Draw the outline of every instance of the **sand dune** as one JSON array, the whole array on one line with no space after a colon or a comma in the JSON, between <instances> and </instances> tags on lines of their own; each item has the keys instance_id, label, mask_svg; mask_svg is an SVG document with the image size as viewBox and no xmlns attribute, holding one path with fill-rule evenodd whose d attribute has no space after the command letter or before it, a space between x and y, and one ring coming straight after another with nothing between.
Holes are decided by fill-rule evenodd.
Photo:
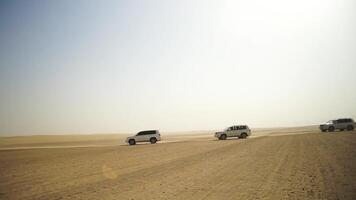
<instances>
[{"instance_id":1,"label":"sand dune","mask_svg":"<svg viewBox=\"0 0 356 200\"><path fill-rule=\"evenodd\" d=\"M39 144L38 140L17 144L13 140L8 144L1 138L1 148L49 145L54 146L58 145L65 148L29 149L6 150L0 151L0 199L356 199L356 149L356 132L321 133L312 128L308 128L294 132L290 129L267 130L255 131L258 137L246 139L234 139L223 141L214 140L209 134L187 135L182 136L174 135L167 136L168 143L144 144L133 146L122 145L121 136L97 136L100 140L96 143L94 138L88 139L66 140L46 142ZM69 148L73 142L77 145L99 145L94 147Z\"/></svg>"}]
</instances>

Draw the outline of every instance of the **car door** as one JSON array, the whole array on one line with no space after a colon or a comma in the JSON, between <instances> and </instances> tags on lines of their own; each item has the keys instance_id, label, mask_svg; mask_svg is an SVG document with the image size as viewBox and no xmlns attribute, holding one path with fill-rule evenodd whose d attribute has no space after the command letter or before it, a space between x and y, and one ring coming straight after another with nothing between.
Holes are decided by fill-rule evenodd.
<instances>
[{"instance_id":1,"label":"car door","mask_svg":"<svg viewBox=\"0 0 356 200\"><path fill-rule=\"evenodd\" d=\"M343 119L338 119L337 121L336 119L336 124L335 128L338 129L345 129L346 128L345 124L345 120Z\"/></svg>"},{"instance_id":2,"label":"car door","mask_svg":"<svg viewBox=\"0 0 356 200\"><path fill-rule=\"evenodd\" d=\"M235 137L236 135L237 127L235 126L231 126L230 129L229 133L229 137Z\"/></svg>"},{"instance_id":3,"label":"car door","mask_svg":"<svg viewBox=\"0 0 356 200\"><path fill-rule=\"evenodd\" d=\"M239 130L237 134L238 137L240 137L243 132L247 132L244 130L246 130L246 126L239 126Z\"/></svg>"},{"instance_id":4,"label":"car door","mask_svg":"<svg viewBox=\"0 0 356 200\"><path fill-rule=\"evenodd\" d=\"M240 126L234 126L233 136L236 137L240 136L239 135L239 130L240 132L239 127Z\"/></svg>"},{"instance_id":5,"label":"car door","mask_svg":"<svg viewBox=\"0 0 356 200\"><path fill-rule=\"evenodd\" d=\"M152 135L152 131L146 131L143 136L142 140L145 141L149 141L149 140Z\"/></svg>"},{"instance_id":6,"label":"car door","mask_svg":"<svg viewBox=\"0 0 356 200\"><path fill-rule=\"evenodd\" d=\"M226 135L229 137L232 137L233 135L233 130L234 132L233 127L229 127L226 131Z\"/></svg>"},{"instance_id":7,"label":"car door","mask_svg":"<svg viewBox=\"0 0 356 200\"><path fill-rule=\"evenodd\" d=\"M145 137L144 132L140 132L136 135L135 139L137 142L141 142L144 141L144 135Z\"/></svg>"},{"instance_id":8,"label":"car door","mask_svg":"<svg viewBox=\"0 0 356 200\"><path fill-rule=\"evenodd\" d=\"M350 119L344 119L342 125L342 129L347 129L348 125L352 124L352 120Z\"/></svg>"}]
</instances>

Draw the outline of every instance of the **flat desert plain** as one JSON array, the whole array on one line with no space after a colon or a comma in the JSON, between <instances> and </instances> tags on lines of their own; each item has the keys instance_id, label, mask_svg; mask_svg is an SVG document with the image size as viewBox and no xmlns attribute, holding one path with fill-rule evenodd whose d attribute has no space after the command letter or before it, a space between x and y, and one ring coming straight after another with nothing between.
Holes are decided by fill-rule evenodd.
<instances>
[{"instance_id":1,"label":"flat desert plain","mask_svg":"<svg viewBox=\"0 0 356 200\"><path fill-rule=\"evenodd\" d=\"M0 199L142 199L270 199L356 199L356 132L321 133L314 127L263 129L253 130L253 137L246 139L229 139L225 141L219 141L212 137L212 132L197 132L186 134L162 134L164 140L156 144L139 144L131 147L123 143L124 135L82 135L14 137L0 138Z\"/></svg>"}]
</instances>

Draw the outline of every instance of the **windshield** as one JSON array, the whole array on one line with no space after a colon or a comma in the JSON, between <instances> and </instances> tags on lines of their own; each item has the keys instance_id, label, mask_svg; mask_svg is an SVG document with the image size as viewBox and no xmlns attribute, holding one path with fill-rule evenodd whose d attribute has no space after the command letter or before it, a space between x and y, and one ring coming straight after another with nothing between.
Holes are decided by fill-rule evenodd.
<instances>
[{"instance_id":1,"label":"windshield","mask_svg":"<svg viewBox=\"0 0 356 200\"><path fill-rule=\"evenodd\" d=\"M231 130L231 127L228 127L223 130L225 131Z\"/></svg>"}]
</instances>

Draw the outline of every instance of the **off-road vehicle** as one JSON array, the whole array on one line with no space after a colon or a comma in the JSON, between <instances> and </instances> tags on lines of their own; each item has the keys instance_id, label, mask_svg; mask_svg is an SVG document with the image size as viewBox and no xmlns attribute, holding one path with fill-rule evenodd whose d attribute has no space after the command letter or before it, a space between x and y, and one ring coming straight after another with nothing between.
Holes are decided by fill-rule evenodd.
<instances>
[{"instance_id":1,"label":"off-road vehicle","mask_svg":"<svg viewBox=\"0 0 356 200\"><path fill-rule=\"evenodd\" d=\"M247 125L237 125L229 127L225 129L223 130L225 131L217 132L215 133L215 137L219 139L220 140L224 140L229 137L233 137L244 138L242 139L246 138L251 135L251 131Z\"/></svg>"},{"instance_id":2,"label":"off-road vehicle","mask_svg":"<svg viewBox=\"0 0 356 200\"><path fill-rule=\"evenodd\" d=\"M327 131L332 132L336 130L345 131L343 130L353 131L356 125L353 119L349 118L343 118L341 119L331 120L325 123L320 125L319 127L322 132L326 132Z\"/></svg>"},{"instance_id":3,"label":"off-road vehicle","mask_svg":"<svg viewBox=\"0 0 356 200\"><path fill-rule=\"evenodd\" d=\"M127 137L125 142L129 144L130 145L134 145L138 142L149 142L152 144L156 143L156 142L161 140L160 134L158 130L145 130L147 131L143 131L139 132L134 136Z\"/></svg>"}]
</instances>

